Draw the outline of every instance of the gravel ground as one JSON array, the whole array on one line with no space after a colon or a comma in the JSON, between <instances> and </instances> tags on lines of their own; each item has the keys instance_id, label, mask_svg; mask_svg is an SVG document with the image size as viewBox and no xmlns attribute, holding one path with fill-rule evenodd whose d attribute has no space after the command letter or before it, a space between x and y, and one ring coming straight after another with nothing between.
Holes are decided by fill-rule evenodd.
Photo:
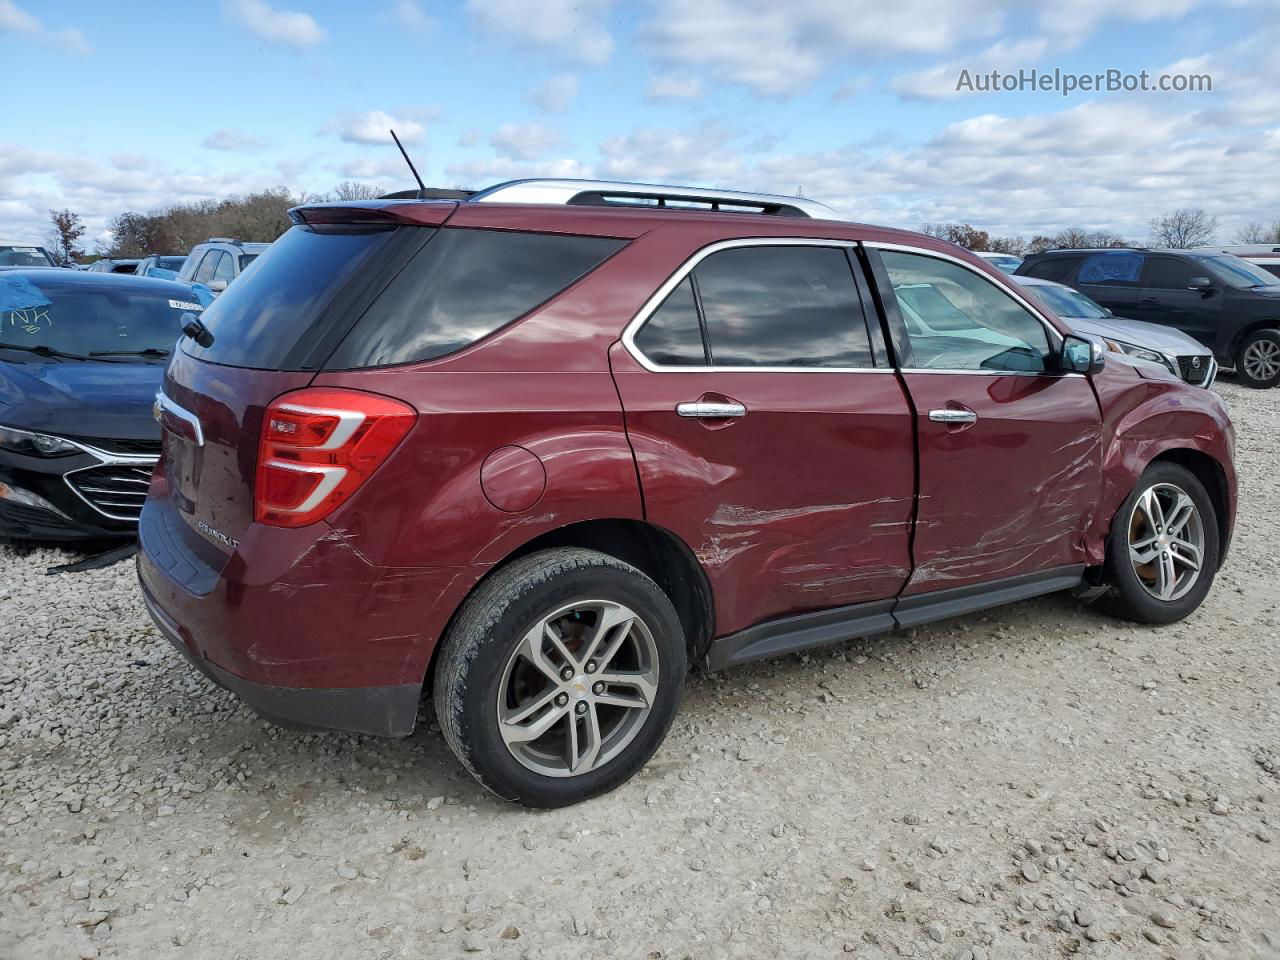
<instances>
[{"instance_id":1,"label":"gravel ground","mask_svg":"<svg viewBox=\"0 0 1280 960\"><path fill-rule=\"evenodd\" d=\"M479 790L454 761L432 723L404 742L283 732L259 720L185 666L148 625L129 563L90 573L45 577L62 553L0 551L0 957L413 958L479 953L513 958L896 957L1280 957L1280 561L1279 392L1255 393L1224 382L1238 427L1243 501L1233 555L1204 608L1185 623L1162 629L1129 627L1063 596L692 680L670 738L641 775L611 795L563 812L536 813L502 803Z\"/></svg>"}]
</instances>

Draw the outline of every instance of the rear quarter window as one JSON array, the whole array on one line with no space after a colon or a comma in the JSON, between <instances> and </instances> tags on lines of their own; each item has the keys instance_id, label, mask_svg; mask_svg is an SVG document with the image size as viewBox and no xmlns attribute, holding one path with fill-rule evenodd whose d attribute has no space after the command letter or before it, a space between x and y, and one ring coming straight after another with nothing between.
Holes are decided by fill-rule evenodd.
<instances>
[{"instance_id":1,"label":"rear quarter window","mask_svg":"<svg viewBox=\"0 0 1280 960\"><path fill-rule=\"evenodd\" d=\"M409 261L367 310L325 364L328 369L347 369L408 363L439 358L469 346L535 309L583 277L624 246L627 241L607 238L492 230L444 228Z\"/></svg>"}]
</instances>

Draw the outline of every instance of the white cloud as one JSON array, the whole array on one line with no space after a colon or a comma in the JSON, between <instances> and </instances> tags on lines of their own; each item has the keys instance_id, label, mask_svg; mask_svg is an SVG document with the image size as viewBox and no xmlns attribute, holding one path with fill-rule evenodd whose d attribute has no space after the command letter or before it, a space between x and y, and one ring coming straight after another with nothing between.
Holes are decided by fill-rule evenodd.
<instances>
[{"instance_id":1,"label":"white cloud","mask_svg":"<svg viewBox=\"0 0 1280 960\"><path fill-rule=\"evenodd\" d=\"M447 184L452 187L467 189L480 189L504 181L529 177L578 178L590 179L595 177L595 167L574 158L545 159L533 162L499 157L486 158L445 165L444 171Z\"/></svg>"},{"instance_id":2,"label":"white cloud","mask_svg":"<svg viewBox=\"0 0 1280 960\"><path fill-rule=\"evenodd\" d=\"M226 17L267 42L301 50L321 44L327 39L327 34L308 13L276 9L263 0L223 0L223 12Z\"/></svg>"},{"instance_id":3,"label":"white cloud","mask_svg":"<svg viewBox=\"0 0 1280 960\"><path fill-rule=\"evenodd\" d=\"M601 175L607 178L648 182L701 183L729 187L746 173L746 161L733 148L734 135L719 125L709 124L694 129L640 128L626 135L607 138L600 145Z\"/></svg>"},{"instance_id":4,"label":"white cloud","mask_svg":"<svg viewBox=\"0 0 1280 960\"><path fill-rule=\"evenodd\" d=\"M385 179L391 177L412 181L412 175L398 151L394 156L384 155L377 157L363 157L343 163L337 168L341 176L359 179ZM415 162L421 162L421 158L415 158Z\"/></svg>"},{"instance_id":5,"label":"white cloud","mask_svg":"<svg viewBox=\"0 0 1280 960\"><path fill-rule=\"evenodd\" d=\"M559 113L566 111L579 92L579 78L573 74L559 74L549 78L542 84L525 96L526 101L546 112Z\"/></svg>"},{"instance_id":6,"label":"white cloud","mask_svg":"<svg viewBox=\"0 0 1280 960\"><path fill-rule=\"evenodd\" d=\"M379 110L360 113L344 113L336 115L321 131L336 133L341 140L352 143L365 144L394 144L389 132L393 128L403 144L420 142L425 134L424 124L412 119L405 113L398 117Z\"/></svg>"},{"instance_id":7,"label":"white cloud","mask_svg":"<svg viewBox=\"0 0 1280 960\"><path fill-rule=\"evenodd\" d=\"M952 98L971 94L970 90L957 90L957 83L963 71L975 76L997 70L1003 73L1015 73L1020 69L1034 67L1049 47L1047 39L1039 37L1009 41L1004 39L983 50L961 59L942 63L921 71L897 76L891 83L891 89L907 99L936 100Z\"/></svg>"},{"instance_id":8,"label":"white cloud","mask_svg":"<svg viewBox=\"0 0 1280 960\"><path fill-rule=\"evenodd\" d=\"M486 31L509 38L519 44L567 55L586 64L600 65L608 61L614 47L613 37L602 21L614 0L542 0L532 5L526 0L467 0L466 9Z\"/></svg>"},{"instance_id":9,"label":"white cloud","mask_svg":"<svg viewBox=\"0 0 1280 960\"><path fill-rule=\"evenodd\" d=\"M1119 19L1134 22L1148 22L1159 19L1173 19L1183 16L1199 4L1202 0L1127 0L1121 5L1112 0L1072 0L1071 3L1046 2L1041 6L1039 19L1042 29L1059 37L1068 44L1074 44L1089 36L1099 25Z\"/></svg>"},{"instance_id":10,"label":"white cloud","mask_svg":"<svg viewBox=\"0 0 1280 960\"><path fill-rule=\"evenodd\" d=\"M423 10L422 5L414 0L397 0L391 7L388 12L390 19L399 26L415 34L422 36L431 33L436 25L436 21Z\"/></svg>"},{"instance_id":11,"label":"white cloud","mask_svg":"<svg viewBox=\"0 0 1280 960\"><path fill-rule=\"evenodd\" d=\"M40 19L10 0L0 0L0 35L7 34L24 35L32 37L64 51L79 56L88 56L93 52L90 44L85 36L79 29L73 28L47 29Z\"/></svg>"},{"instance_id":12,"label":"white cloud","mask_svg":"<svg viewBox=\"0 0 1280 960\"><path fill-rule=\"evenodd\" d=\"M543 156L562 143L562 136L558 131L540 124L531 123L527 124L506 124L499 128L490 138L490 144L499 155L510 160L521 161L533 160Z\"/></svg>"},{"instance_id":13,"label":"white cloud","mask_svg":"<svg viewBox=\"0 0 1280 960\"><path fill-rule=\"evenodd\" d=\"M38 18L18 6L10 0L0 0L0 33L22 33L37 35L43 32L42 24Z\"/></svg>"},{"instance_id":14,"label":"white cloud","mask_svg":"<svg viewBox=\"0 0 1280 960\"><path fill-rule=\"evenodd\" d=\"M204 138L201 145L207 149L223 151L250 151L260 149L266 145L266 141L253 135L232 129L222 128L210 134Z\"/></svg>"},{"instance_id":15,"label":"white cloud","mask_svg":"<svg viewBox=\"0 0 1280 960\"><path fill-rule=\"evenodd\" d=\"M681 67L704 67L722 81L741 84L766 95L790 95L809 85L838 57L880 58L902 53L942 53L969 39L990 36L1003 24L1006 10L1013 0L952 0L944 5L928 0L895 0L891 3L868 0L796 0L782 5L773 0L705 0L693 6L686 0L658 0L654 17L643 29L647 47L659 61Z\"/></svg>"},{"instance_id":16,"label":"white cloud","mask_svg":"<svg viewBox=\"0 0 1280 960\"><path fill-rule=\"evenodd\" d=\"M697 78L671 75L661 75L652 78L647 86L645 98L652 102L687 100L697 99L703 96L702 84Z\"/></svg>"}]
</instances>

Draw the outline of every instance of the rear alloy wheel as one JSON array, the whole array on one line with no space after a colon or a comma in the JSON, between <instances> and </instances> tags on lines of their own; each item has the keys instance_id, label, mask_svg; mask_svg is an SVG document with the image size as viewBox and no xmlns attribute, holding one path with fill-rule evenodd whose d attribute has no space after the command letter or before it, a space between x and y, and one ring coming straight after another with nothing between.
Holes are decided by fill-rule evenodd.
<instances>
[{"instance_id":1,"label":"rear alloy wheel","mask_svg":"<svg viewBox=\"0 0 1280 960\"><path fill-rule=\"evenodd\" d=\"M1113 611L1125 618L1148 623L1170 623L1184 618L1200 605L1213 581L1218 561L1218 529L1212 504L1201 482L1185 468L1172 463L1159 463L1148 469L1116 515L1109 540L1107 570L1111 591L1107 599Z\"/></svg>"},{"instance_id":2,"label":"rear alloy wheel","mask_svg":"<svg viewBox=\"0 0 1280 960\"><path fill-rule=\"evenodd\" d=\"M1280 384L1280 331L1272 329L1262 329L1254 332L1246 336L1239 347L1236 363L1237 376L1244 385L1255 388L1269 388Z\"/></svg>"},{"instance_id":3,"label":"rear alloy wheel","mask_svg":"<svg viewBox=\"0 0 1280 960\"><path fill-rule=\"evenodd\" d=\"M516 560L491 575L467 600L449 630L435 672L436 715L450 747L475 778L499 796L537 807L561 807L613 789L640 769L662 742L675 715L687 667L683 627L665 593L641 571L606 554L577 548L545 550Z\"/></svg>"}]
</instances>

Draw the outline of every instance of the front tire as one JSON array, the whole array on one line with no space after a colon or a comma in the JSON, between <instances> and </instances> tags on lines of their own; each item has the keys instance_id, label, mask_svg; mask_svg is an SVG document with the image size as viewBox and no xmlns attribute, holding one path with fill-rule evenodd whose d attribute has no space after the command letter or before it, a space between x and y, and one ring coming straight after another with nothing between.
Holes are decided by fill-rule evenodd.
<instances>
[{"instance_id":1,"label":"front tire","mask_svg":"<svg viewBox=\"0 0 1280 960\"><path fill-rule=\"evenodd\" d=\"M639 569L602 553L577 548L543 550L516 560L493 574L468 598L446 635L435 675L434 696L438 720L450 748L473 776L496 795L533 807L552 808L573 804L613 789L634 775L658 749L674 718L688 668L683 627L667 595Z\"/></svg>"},{"instance_id":2,"label":"front tire","mask_svg":"<svg viewBox=\"0 0 1280 960\"><path fill-rule=\"evenodd\" d=\"M1249 387L1260 389L1275 387L1280 381L1280 331L1273 329L1261 329L1246 335L1239 347L1236 359L1236 373L1242 384Z\"/></svg>"},{"instance_id":3,"label":"front tire","mask_svg":"<svg viewBox=\"0 0 1280 960\"><path fill-rule=\"evenodd\" d=\"M1111 612L1125 619L1147 624L1167 624L1183 619L1199 607L1210 589L1218 566L1219 534L1215 509L1206 490L1193 473L1175 463L1165 462L1150 465L1115 516L1108 540L1106 578L1110 588L1104 602Z\"/></svg>"}]
</instances>

